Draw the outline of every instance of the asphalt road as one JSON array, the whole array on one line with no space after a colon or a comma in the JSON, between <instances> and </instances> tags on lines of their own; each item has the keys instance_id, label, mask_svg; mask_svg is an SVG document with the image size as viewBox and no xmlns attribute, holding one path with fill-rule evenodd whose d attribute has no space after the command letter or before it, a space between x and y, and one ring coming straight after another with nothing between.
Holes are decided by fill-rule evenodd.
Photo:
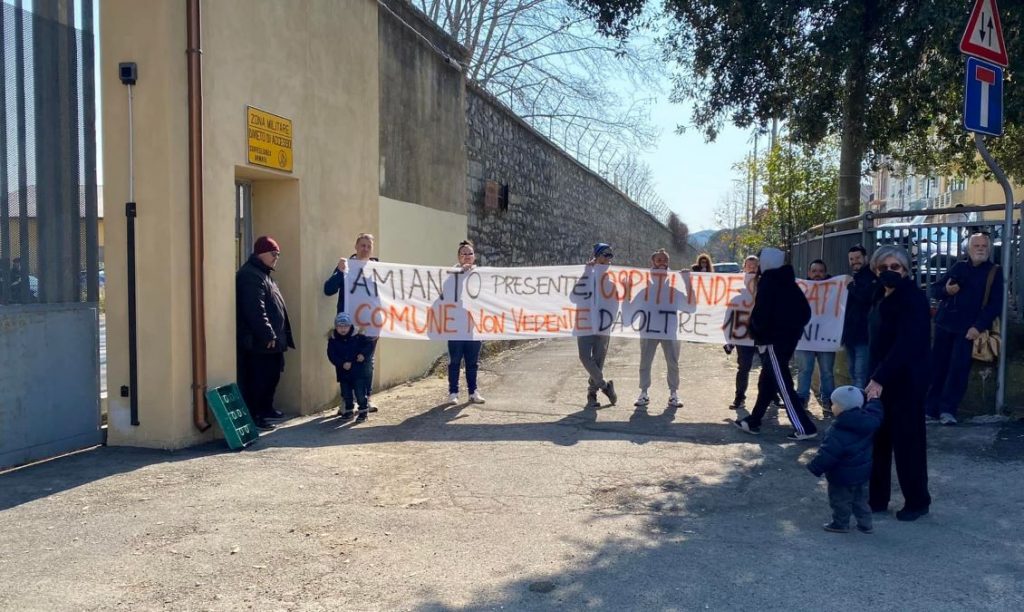
<instances>
[{"instance_id":1,"label":"asphalt road","mask_svg":"<svg viewBox=\"0 0 1024 612\"><path fill-rule=\"evenodd\" d=\"M1019 424L973 425L929 430L932 514L912 524L881 517L873 535L826 533L820 528L829 516L824 485L803 468L817 445L786 441L789 428L767 422L760 437L747 436L727 424L734 363L718 347L686 345L682 356L684 408L663 410L668 391L656 385L648 411L635 411L637 343L615 339L608 368L620 391L619 405L584 411L585 378L572 341L545 341L507 352L485 363L480 379L485 405L444 407L445 381L431 377L375 395L381 410L362 425L340 424L329 414L294 420L241 453L227 452L220 443L175 453L106 447L0 475L0 608L7 610L808 610L1019 610L1024 608L1024 541L1020 528L1024 497L1024 429ZM664 380L663 365L656 360L655 381ZM902 503L896 492L892 512Z\"/></svg>"}]
</instances>

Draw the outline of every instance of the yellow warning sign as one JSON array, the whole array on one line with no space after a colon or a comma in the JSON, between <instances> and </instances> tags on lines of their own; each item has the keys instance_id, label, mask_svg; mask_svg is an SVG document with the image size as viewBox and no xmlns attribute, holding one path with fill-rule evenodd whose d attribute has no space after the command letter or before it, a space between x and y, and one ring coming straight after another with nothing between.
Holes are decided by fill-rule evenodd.
<instances>
[{"instance_id":1,"label":"yellow warning sign","mask_svg":"<svg viewBox=\"0 0 1024 612\"><path fill-rule=\"evenodd\" d=\"M247 127L248 159L249 163L288 172L293 172L293 128L291 120L249 106L247 110Z\"/></svg>"}]
</instances>

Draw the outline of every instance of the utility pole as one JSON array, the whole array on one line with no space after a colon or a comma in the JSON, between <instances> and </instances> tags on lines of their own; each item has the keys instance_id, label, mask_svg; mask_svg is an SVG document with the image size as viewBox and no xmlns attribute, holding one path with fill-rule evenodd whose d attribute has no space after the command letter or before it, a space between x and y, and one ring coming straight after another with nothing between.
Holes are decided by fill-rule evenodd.
<instances>
[{"instance_id":1,"label":"utility pole","mask_svg":"<svg viewBox=\"0 0 1024 612\"><path fill-rule=\"evenodd\" d=\"M750 221L753 225L754 216L756 212L757 194L758 162L758 146L759 130L756 130L754 137L754 148L752 170L752 181L751 212L751 217Z\"/></svg>"}]
</instances>

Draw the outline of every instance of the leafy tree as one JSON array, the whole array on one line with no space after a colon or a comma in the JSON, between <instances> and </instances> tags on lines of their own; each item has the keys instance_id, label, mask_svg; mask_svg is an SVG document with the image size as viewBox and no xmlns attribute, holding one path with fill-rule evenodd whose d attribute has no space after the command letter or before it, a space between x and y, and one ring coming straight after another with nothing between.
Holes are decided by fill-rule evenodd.
<instances>
[{"instance_id":1,"label":"leafy tree","mask_svg":"<svg viewBox=\"0 0 1024 612\"><path fill-rule=\"evenodd\" d=\"M759 162L762 174L768 178L763 186L768 203L756 213L752 231L761 244L776 245L790 250L798 235L811 227L828 221L832 216L838 188L839 168L838 150L833 139L828 139L817 148L796 144L786 138L778 142Z\"/></svg>"},{"instance_id":2,"label":"leafy tree","mask_svg":"<svg viewBox=\"0 0 1024 612\"><path fill-rule=\"evenodd\" d=\"M945 166L966 174L977 173L980 167L968 137L959 126L965 64L956 47L967 21L970 2L954 0L665 0L664 9L672 24L663 40L667 55L681 66L674 83L674 100L693 102L693 122L712 141L726 119L739 127L763 126L774 118L784 119L795 142L815 146L831 134L840 138L837 218L858 214L862 165L892 153L922 170ZM646 2L642 0L574 0L587 10L605 33L620 37L629 36ZM1024 96L1014 95L1008 82L1004 117L1010 126L1007 137L991 147L1012 174L1024 178L1024 156L1011 156L1024 148ZM1019 0L1003 0L1001 10L1004 37L1012 63L1010 73L1024 68L1024 7Z\"/></svg>"}]
</instances>

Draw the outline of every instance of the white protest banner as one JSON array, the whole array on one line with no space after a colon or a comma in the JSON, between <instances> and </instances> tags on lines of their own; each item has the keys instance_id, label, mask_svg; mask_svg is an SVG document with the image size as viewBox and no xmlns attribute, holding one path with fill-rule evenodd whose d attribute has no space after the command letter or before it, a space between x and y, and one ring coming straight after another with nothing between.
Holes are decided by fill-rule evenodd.
<instances>
[{"instance_id":1,"label":"white protest banner","mask_svg":"<svg viewBox=\"0 0 1024 612\"><path fill-rule=\"evenodd\" d=\"M565 266L463 269L455 267L418 266L352 261L345 279L346 308L356 325L372 336L410 339L479 340L560 337L599 334L625 337L671 339L721 344L729 343L750 345L748 322L753 301L741 274L699 273L649 270L615 266ZM821 281L799 281L813 310L799 349L831 352L839 348L845 311L847 276Z\"/></svg>"}]
</instances>

